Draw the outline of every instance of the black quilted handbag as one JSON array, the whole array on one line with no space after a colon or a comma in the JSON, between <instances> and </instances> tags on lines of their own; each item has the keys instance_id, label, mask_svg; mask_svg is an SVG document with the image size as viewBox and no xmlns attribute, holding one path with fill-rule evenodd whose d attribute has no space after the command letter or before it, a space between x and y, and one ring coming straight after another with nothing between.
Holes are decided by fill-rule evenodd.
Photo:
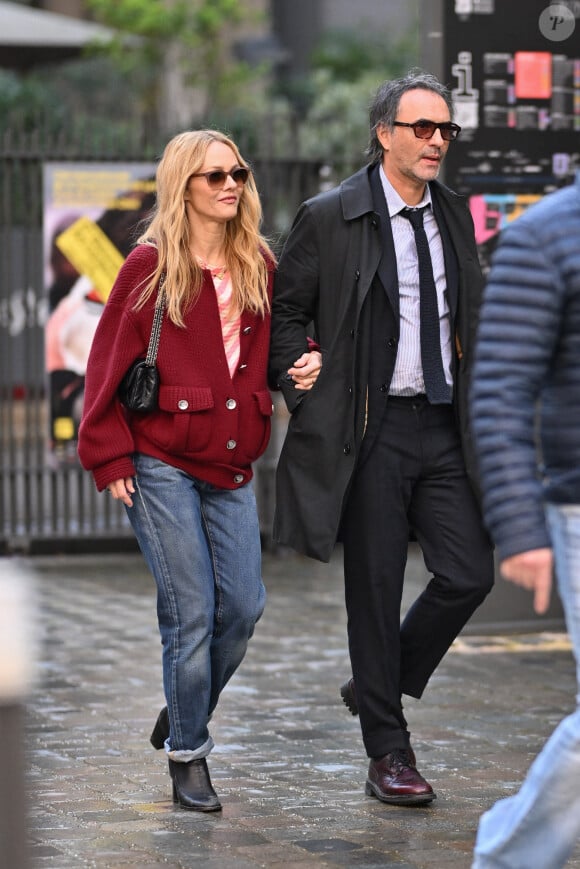
<instances>
[{"instance_id":1,"label":"black quilted handbag","mask_svg":"<svg viewBox=\"0 0 580 869\"><path fill-rule=\"evenodd\" d=\"M150 412L157 409L160 377L156 364L165 302L165 293L164 289L165 275L162 275L160 281L153 322L146 359L136 359L125 374L118 388L118 395L121 402L128 410L143 413Z\"/></svg>"}]
</instances>

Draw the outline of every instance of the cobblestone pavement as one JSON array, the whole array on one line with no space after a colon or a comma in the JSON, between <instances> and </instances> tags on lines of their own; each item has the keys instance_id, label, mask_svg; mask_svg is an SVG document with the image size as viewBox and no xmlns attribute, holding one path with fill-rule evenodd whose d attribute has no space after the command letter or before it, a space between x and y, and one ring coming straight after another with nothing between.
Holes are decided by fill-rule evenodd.
<instances>
[{"instance_id":1,"label":"cobblestone pavement","mask_svg":"<svg viewBox=\"0 0 580 869\"><path fill-rule=\"evenodd\" d=\"M339 686L349 672L340 563L325 565L295 556L264 556L268 603L245 660L224 693L211 727L216 747L209 760L213 783L224 805L223 812L205 815L174 808L164 754L154 751L147 740L163 698L153 582L138 555L18 558L18 569L34 572L42 633L37 682L26 713L27 783L30 795L28 830L33 868L76 869L83 867L250 869L257 867L390 867L402 869L469 869L478 815L497 799L515 790L530 762L556 724L574 706L574 668L566 635L558 632L517 635L463 633L444 660L421 701L408 700L405 707L420 768L439 796L432 805L416 808L389 807L363 794L367 767L357 722L340 703ZM407 600L425 579L416 552L409 562ZM580 850L569 866L580 867Z\"/></svg>"}]
</instances>

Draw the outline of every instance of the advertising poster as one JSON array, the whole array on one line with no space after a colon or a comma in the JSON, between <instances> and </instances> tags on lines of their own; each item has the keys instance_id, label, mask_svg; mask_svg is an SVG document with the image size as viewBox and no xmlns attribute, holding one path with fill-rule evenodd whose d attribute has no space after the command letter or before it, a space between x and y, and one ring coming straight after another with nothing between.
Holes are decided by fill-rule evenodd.
<instances>
[{"instance_id":1,"label":"advertising poster","mask_svg":"<svg viewBox=\"0 0 580 869\"><path fill-rule=\"evenodd\" d=\"M446 182L455 190L469 197L483 266L487 268L499 231L532 203L544 195L570 183L580 166L580 0L564 0L556 4L541 0L445 0L444 43L445 81L451 85L456 109L456 122L462 126L461 136L449 150L446 160Z\"/></svg>"},{"instance_id":2,"label":"advertising poster","mask_svg":"<svg viewBox=\"0 0 580 869\"><path fill-rule=\"evenodd\" d=\"M82 407L87 358L96 326L119 269L138 236L140 222L147 217L155 203L155 165L147 163L46 163L44 167L44 222L43 231L45 282L49 310L45 333L45 355L49 404L49 436L51 457L55 464L76 462L76 442Z\"/></svg>"}]
</instances>

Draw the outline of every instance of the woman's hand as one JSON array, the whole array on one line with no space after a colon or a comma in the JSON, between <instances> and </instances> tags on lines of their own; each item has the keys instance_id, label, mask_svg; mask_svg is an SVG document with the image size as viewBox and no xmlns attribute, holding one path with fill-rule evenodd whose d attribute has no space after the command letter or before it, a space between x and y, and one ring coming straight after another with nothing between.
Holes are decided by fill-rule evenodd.
<instances>
[{"instance_id":1,"label":"woman's hand","mask_svg":"<svg viewBox=\"0 0 580 869\"><path fill-rule=\"evenodd\" d=\"M133 502L131 496L135 491L135 489L132 477L128 477L113 481L107 486L107 490L115 500L120 500L128 507L133 507Z\"/></svg>"},{"instance_id":2,"label":"woman's hand","mask_svg":"<svg viewBox=\"0 0 580 869\"><path fill-rule=\"evenodd\" d=\"M295 361L294 366L288 369L288 374L294 382L296 389L303 390L310 390L316 381L322 366L322 354L318 351L314 350L303 354Z\"/></svg>"}]
</instances>

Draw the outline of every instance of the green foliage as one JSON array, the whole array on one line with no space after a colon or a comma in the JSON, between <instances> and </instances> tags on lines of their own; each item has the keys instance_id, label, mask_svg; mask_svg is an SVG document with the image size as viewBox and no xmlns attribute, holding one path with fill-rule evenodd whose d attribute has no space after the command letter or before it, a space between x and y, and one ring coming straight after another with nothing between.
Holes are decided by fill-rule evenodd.
<instances>
[{"instance_id":1,"label":"green foliage","mask_svg":"<svg viewBox=\"0 0 580 869\"><path fill-rule=\"evenodd\" d=\"M404 73L419 62L418 34L414 32L395 42L382 33L328 33L314 51L312 72L267 91L268 66L254 67L233 58L226 47L239 26L250 19L243 0L87 0L96 17L116 34L108 48L93 47L89 57L36 69L23 77L0 71L0 131L10 126L78 137L83 140L124 142L147 142L156 149L176 130L159 130L160 84L173 57L183 58L185 79L203 98L187 123L217 127L233 135L248 159L264 153L276 156L313 158L321 162L363 164L368 132L368 105L377 87L384 80Z\"/></svg>"},{"instance_id":2,"label":"green foliage","mask_svg":"<svg viewBox=\"0 0 580 869\"><path fill-rule=\"evenodd\" d=\"M17 119L22 124L26 125L47 104L47 96L55 111L57 108L56 95L48 93L41 83L31 77L22 79L12 72L0 70L0 117L4 118L11 117Z\"/></svg>"},{"instance_id":3,"label":"green foliage","mask_svg":"<svg viewBox=\"0 0 580 869\"><path fill-rule=\"evenodd\" d=\"M304 122L299 129L299 149L303 156L330 159L355 159L362 166L368 134L368 108L373 94L384 77L368 72L353 82L334 80L329 70L319 70L312 75L318 96L311 104Z\"/></svg>"},{"instance_id":4,"label":"green foliage","mask_svg":"<svg viewBox=\"0 0 580 869\"><path fill-rule=\"evenodd\" d=\"M98 20L115 31L116 37L109 45L95 48L109 55L122 70L137 75L134 83L143 104L149 112L154 112L160 97L159 84L169 49L176 49L171 56L180 58L184 82L202 92L207 111L210 105L218 110L224 108L244 83L260 74L228 56L225 50L225 36L234 26L250 19L250 13L245 10L243 0L113 0L87 0Z\"/></svg>"},{"instance_id":5,"label":"green foliage","mask_svg":"<svg viewBox=\"0 0 580 869\"><path fill-rule=\"evenodd\" d=\"M219 39L225 24L237 24L242 22L246 16L241 3L237 0L205 0L193 12L194 33L201 40L212 40Z\"/></svg>"},{"instance_id":6,"label":"green foliage","mask_svg":"<svg viewBox=\"0 0 580 869\"><path fill-rule=\"evenodd\" d=\"M17 138L23 134L34 134L39 147L50 147L50 142L82 142L87 149L87 156L95 150L131 147L134 151L139 139L139 125L128 98L119 112L119 93L127 92L127 82L103 59L70 61L62 65L41 67L25 76L0 70L0 134L10 130Z\"/></svg>"},{"instance_id":7,"label":"green foliage","mask_svg":"<svg viewBox=\"0 0 580 869\"><path fill-rule=\"evenodd\" d=\"M153 40L171 38L186 22L186 12L188 4L182 1L172 4L168 4L162 0L89 0L88 4L98 20L123 34L135 34L144 38Z\"/></svg>"},{"instance_id":8,"label":"green foliage","mask_svg":"<svg viewBox=\"0 0 580 869\"><path fill-rule=\"evenodd\" d=\"M313 71L306 80L293 83L294 93L300 93L301 102L297 104L303 110L304 120L299 129L299 149L303 156L330 159L356 160L362 165L368 137L368 109L374 93L383 81L402 75L417 64L419 55L418 34L414 31L395 42L390 42L387 34L377 33L367 35L342 31L326 34L313 54Z\"/></svg>"},{"instance_id":9,"label":"green foliage","mask_svg":"<svg viewBox=\"0 0 580 869\"><path fill-rule=\"evenodd\" d=\"M373 72L379 74L383 80L402 74L409 68L416 64L419 53L418 33L413 32L392 43L387 34L378 32L366 34L347 31L330 31L323 36L312 57L312 66L314 70L327 70L335 81L354 82Z\"/></svg>"}]
</instances>

